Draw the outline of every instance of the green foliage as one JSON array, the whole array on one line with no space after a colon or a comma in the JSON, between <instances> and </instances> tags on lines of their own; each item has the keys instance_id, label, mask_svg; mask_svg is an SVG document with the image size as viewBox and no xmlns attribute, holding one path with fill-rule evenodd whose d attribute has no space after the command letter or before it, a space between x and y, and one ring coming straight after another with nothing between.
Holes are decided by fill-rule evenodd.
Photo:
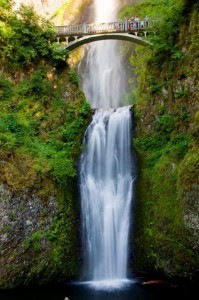
<instances>
[{"instance_id":1,"label":"green foliage","mask_svg":"<svg viewBox=\"0 0 199 300\"><path fill-rule=\"evenodd\" d=\"M14 0L0 0L0 7L4 9L11 9L14 2L12 1Z\"/></svg>"},{"instance_id":2,"label":"green foliage","mask_svg":"<svg viewBox=\"0 0 199 300\"><path fill-rule=\"evenodd\" d=\"M7 130L14 133L21 132L22 128L21 124L18 121L15 115L13 114L7 114L5 118L5 122L2 122L0 126L1 126L1 131L7 131Z\"/></svg>"},{"instance_id":3,"label":"green foliage","mask_svg":"<svg viewBox=\"0 0 199 300\"><path fill-rule=\"evenodd\" d=\"M43 108L36 96L31 106L29 101L24 101L22 106L20 102L15 112L3 116L0 126L1 131L0 138L0 143L4 150L17 150L20 146L31 155L34 160L35 170L41 174L51 173L55 181L60 184L66 184L67 178L70 177L74 177L76 173L74 161L80 153L83 134L88 121L87 119L90 109L90 105L81 99L71 104L67 107L65 102L59 98L53 98L53 114L50 118ZM60 124L59 115L64 114ZM45 133L45 127L48 127L48 133ZM44 133L46 138L41 138ZM26 115L22 115L25 110ZM66 120L64 120L65 114L66 116Z\"/></svg>"},{"instance_id":4,"label":"green foliage","mask_svg":"<svg viewBox=\"0 0 199 300\"><path fill-rule=\"evenodd\" d=\"M157 134L153 134L143 137L137 137L134 142L135 149L140 152L142 153L143 152L157 150L161 149L168 141L168 137L165 135L160 134L162 133L155 133Z\"/></svg>"},{"instance_id":5,"label":"green foliage","mask_svg":"<svg viewBox=\"0 0 199 300\"><path fill-rule=\"evenodd\" d=\"M160 18L153 28L155 35L151 32L147 37L154 43L152 48L137 47L130 59L131 64L138 76L137 96L135 105L136 125L136 136L134 140L134 147L138 154L140 171L137 191L138 199L135 210L135 241L137 270L160 271L166 272L171 270L178 275L186 270L191 273L193 268L197 269L198 257L195 253L193 246L196 241L194 235L188 237L184 221L184 213L183 200L189 207L197 198L197 192L199 163L197 124L197 113L193 116L197 109L198 94L196 80L198 72L198 46L198 30L197 19L199 4L192 5L194 1L179 0L169 2L168 8L160 10L155 6L158 1L146 1L137 3L135 6L143 8L147 2L152 12L144 10L142 18L146 12L149 17L159 14ZM140 9L133 11L130 15L139 14ZM193 82L192 91L186 82Z\"/></svg>"},{"instance_id":6,"label":"green foliage","mask_svg":"<svg viewBox=\"0 0 199 300\"><path fill-rule=\"evenodd\" d=\"M198 110L195 114L195 121L196 125L199 125L199 112Z\"/></svg>"},{"instance_id":7,"label":"green foliage","mask_svg":"<svg viewBox=\"0 0 199 300\"><path fill-rule=\"evenodd\" d=\"M13 82L6 79L5 77L1 76L0 79L0 101L7 100L11 99L13 95Z\"/></svg>"},{"instance_id":8,"label":"green foliage","mask_svg":"<svg viewBox=\"0 0 199 300\"><path fill-rule=\"evenodd\" d=\"M174 116L168 114L164 114L164 115L159 116L159 118L154 122L155 128L157 131L161 131L161 133L166 132L164 133L169 133L173 131L175 124L176 121Z\"/></svg>"},{"instance_id":9,"label":"green foliage","mask_svg":"<svg viewBox=\"0 0 199 300\"><path fill-rule=\"evenodd\" d=\"M66 226L65 220L65 216L64 212L61 212L55 219L53 223L53 225L52 229L48 231L46 235L49 241L55 241L59 239L60 237L60 235L63 230L64 226Z\"/></svg>"},{"instance_id":10,"label":"green foliage","mask_svg":"<svg viewBox=\"0 0 199 300\"><path fill-rule=\"evenodd\" d=\"M79 78L78 74L75 69L71 69L69 72L69 78L70 82L78 86L79 82Z\"/></svg>"},{"instance_id":11,"label":"green foliage","mask_svg":"<svg viewBox=\"0 0 199 300\"><path fill-rule=\"evenodd\" d=\"M10 113L6 114L2 113L4 114L0 114L1 118L0 129L1 132L0 137L0 145L4 148L15 149L25 142L26 135L29 134L30 137L33 133L31 126L27 120L27 122L23 119L18 117L16 113Z\"/></svg>"},{"instance_id":12,"label":"green foliage","mask_svg":"<svg viewBox=\"0 0 199 300\"><path fill-rule=\"evenodd\" d=\"M0 57L3 63L11 66L15 66L37 64L44 58L48 58L54 66L58 66L63 65L67 57L68 53L66 50L59 50L57 43L50 44L48 40L54 39L54 27L49 21L40 17L34 12L33 8L22 5L20 7L17 11L11 12L12 1L5 5L3 0L3 9L1 13L0 20L1 25L0 28Z\"/></svg>"},{"instance_id":13,"label":"green foliage","mask_svg":"<svg viewBox=\"0 0 199 300\"><path fill-rule=\"evenodd\" d=\"M71 160L67 159L66 152L64 151L60 151L54 156L53 161L53 166L52 164L53 170L53 175L54 175L56 180L61 184L66 184L67 177L70 176L74 177L76 174L76 172L74 166L74 162Z\"/></svg>"},{"instance_id":14,"label":"green foliage","mask_svg":"<svg viewBox=\"0 0 199 300\"><path fill-rule=\"evenodd\" d=\"M176 160L182 159L186 154L193 140L193 138L190 134L180 133L175 132L178 126L180 121L185 121L185 115L181 116L175 117L169 114L160 115L153 123L154 132L150 132L140 137L136 137L134 140L134 146L137 152L144 155L147 163L148 167L154 167L158 162L161 157L169 156Z\"/></svg>"},{"instance_id":15,"label":"green foliage","mask_svg":"<svg viewBox=\"0 0 199 300\"><path fill-rule=\"evenodd\" d=\"M84 101L86 102L83 102L79 109L79 113L83 118L88 117L89 113L90 113L91 107L89 103L90 102Z\"/></svg>"},{"instance_id":16,"label":"green foliage","mask_svg":"<svg viewBox=\"0 0 199 300\"><path fill-rule=\"evenodd\" d=\"M170 142L171 148L170 153L177 156L182 159L185 155L187 152L190 145L193 140L193 139L190 135L181 133L174 135L171 140L171 144ZM167 151L168 153L168 150Z\"/></svg>"},{"instance_id":17,"label":"green foliage","mask_svg":"<svg viewBox=\"0 0 199 300\"><path fill-rule=\"evenodd\" d=\"M60 68L64 66L65 65L65 61L67 60L69 53L67 49L61 49L58 43L53 43L49 46L50 48L50 60L53 66L60 67Z\"/></svg>"},{"instance_id":18,"label":"green foliage","mask_svg":"<svg viewBox=\"0 0 199 300\"><path fill-rule=\"evenodd\" d=\"M24 247L26 250L30 248L32 246L34 249L35 250L39 252L40 251L41 251L42 246L41 244L42 234L40 230L33 232L32 234L29 238L24 241Z\"/></svg>"},{"instance_id":19,"label":"green foliage","mask_svg":"<svg viewBox=\"0 0 199 300\"><path fill-rule=\"evenodd\" d=\"M76 72L72 69L71 71L66 69L66 60L68 52L64 50L60 50L57 43L50 44L49 41L54 35L52 25L47 21L37 16L31 7L26 7L22 5L18 11L11 11L11 5L2 2L3 9L0 18L1 25L0 28L1 33L0 42L0 57L2 62L5 67L5 75L0 77L0 148L0 153L12 153L13 156L19 153L28 153L29 158L32 162L34 170L42 176L48 175L57 183L61 185L66 183L68 177L74 177L76 173L75 168L75 161L80 153L83 134L88 123L88 117L90 110L90 106L85 100L83 94L78 91L77 87L79 80ZM64 93L69 95L66 100L61 97ZM65 82L69 82L67 85L69 92L67 93Z\"/></svg>"},{"instance_id":20,"label":"green foliage","mask_svg":"<svg viewBox=\"0 0 199 300\"><path fill-rule=\"evenodd\" d=\"M177 38L179 31L179 24L183 24L183 22L186 22L186 14L187 4L185 0L179 1L169 0L147 0L145 1L140 1L125 8L121 11L120 16L122 18L130 18L137 15L142 19L147 15L150 20L154 20L157 21L152 24L151 32L147 37L153 45L154 50L153 51L159 61L164 61L163 55L167 54L167 56L169 55L172 60L179 60L183 55L182 51L176 44ZM152 93L159 92L159 85L152 84L151 88Z\"/></svg>"},{"instance_id":21,"label":"green foliage","mask_svg":"<svg viewBox=\"0 0 199 300\"><path fill-rule=\"evenodd\" d=\"M121 12L120 15L121 18L128 18L136 15L140 17L140 18L144 18L146 15L150 17L150 19L154 19L161 18L165 13L168 9L172 7L175 1L173 0L148 0L144 1L140 1L137 3L135 3L130 6L125 7Z\"/></svg>"},{"instance_id":22,"label":"green foliage","mask_svg":"<svg viewBox=\"0 0 199 300\"><path fill-rule=\"evenodd\" d=\"M61 18L63 18L63 13L64 15L65 10L68 6L69 5L69 1L67 1L55 11L51 18L53 19L55 17L61 15Z\"/></svg>"},{"instance_id":23,"label":"green foliage","mask_svg":"<svg viewBox=\"0 0 199 300\"><path fill-rule=\"evenodd\" d=\"M161 91L161 85L162 87L161 83L154 79L153 77L149 76L148 75L148 79L147 77L149 84L150 88L150 92L153 94L155 94Z\"/></svg>"},{"instance_id":24,"label":"green foliage","mask_svg":"<svg viewBox=\"0 0 199 300\"><path fill-rule=\"evenodd\" d=\"M68 53L59 49L56 43L51 45L48 40L54 37L53 29L44 21L37 17L30 8L21 7L18 12L11 12L11 2L0 0L0 4L4 3L0 8L0 53L1 67L0 88L0 151L1 179L17 196L24 188L31 192L33 187L35 194L48 204L49 195L55 197L56 205L55 218L49 226L50 230L46 233L40 228L44 225L40 221L37 230L27 237L23 244L22 252L27 256L38 253L30 259L25 267L21 265L14 259L12 266L12 284L25 284L45 278L52 280L56 278L71 278L76 273L78 251L76 243L76 225L77 219L75 206L78 198L76 194L76 162L81 152L83 135L90 120L90 105L86 102L83 93L77 88L77 76L72 72L68 76L69 68L65 62ZM9 216L13 221L14 216L11 212ZM23 214L24 207L18 206ZM40 218L46 217L45 210ZM16 251L22 246L19 244ZM62 195L63 190L66 194Z\"/></svg>"},{"instance_id":25,"label":"green foliage","mask_svg":"<svg viewBox=\"0 0 199 300\"><path fill-rule=\"evenodd\" d=\"M175 94L176 98L180 98L184 97L188 95L188 89L184 88L176 90Z\"/></svg>"},{"instance_id":26,"label":"green foliage","mask_svg":"<svg viewBox=\"0 0 199 300\"><path fill-rule=\"evenodd\" d=\"M27 76L28 77L24 76L23 81L19 84L18 89L19 95L28 97L33 96L36 98L40 98L40 101L45 101L48 96L49 98L51 94L52 95L53 90L52 83L47 78L47 70L44 69L46 68L41 68L37 70L32 74L31 79Z\"/></svg>"},{"instance_id":27,"label":"green foliage","mask_svg":"<svg viewBox=\"0 0 199 300\"><path fill-rule=\"evenodd\" d=\"M52 249L50 260L51 264L51 268L53 268L55 274L66 274L63 276L73 276L76 271L77 263L77 258L76 260L77 253L76 236L74 235L77 217L76 214L76 209L74 205L74 199L75 195L71 196L72 180L70 182L67 189L67 193L61 196L59 200L60 201L59 205L60 211L56 216L53 221L52 228L47 232L46 236L49 242L49 245Z\"/></svg>"},{"instance_id":28,"label":"green foliage","mask_svg":"<svg viewBox=\"0 0 199 300\"><path fill-rule=\"evenodd\" d=\"M193 184L198 184L199 172L199 151L197 148L196 150L188 153L187 154L182 162L181 166L180 164L179 177L179 181L178 183L180 187L181 188L186 191L189 191L191 188Z\"/></svg>"}]
</instances>

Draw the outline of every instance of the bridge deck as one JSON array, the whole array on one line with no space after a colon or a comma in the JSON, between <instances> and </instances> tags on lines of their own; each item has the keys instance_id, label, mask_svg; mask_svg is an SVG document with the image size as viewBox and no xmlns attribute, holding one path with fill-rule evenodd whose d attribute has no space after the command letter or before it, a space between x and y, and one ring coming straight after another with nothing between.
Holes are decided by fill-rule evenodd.
<instances>
[{"instance_id":1,"label":"bridge deck","mask_svg":"<svg viewBox=\"0 0 199 300\"><path fill-rule=\"evenodd\" d=\"M106 23L79 24L75 25L57 26L55 27L55 31L57 36L67 36L82 35L80 36L87 35L91 35L109 33L119 33L124 32L122 33L130 32L134 33L135 32L139 32L149 30L149 29L155 21L147 21L147 22L143 20L138 21L130 22L127 20L123 21Z\"/></svg>"}]
</instances>

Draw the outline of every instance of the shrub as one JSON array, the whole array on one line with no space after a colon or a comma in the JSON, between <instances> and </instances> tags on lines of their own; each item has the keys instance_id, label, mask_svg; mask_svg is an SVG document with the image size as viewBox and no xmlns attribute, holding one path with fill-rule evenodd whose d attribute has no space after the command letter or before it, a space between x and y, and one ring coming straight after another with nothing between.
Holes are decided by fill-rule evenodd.
<instances>
[{"instance_id":1,"label":"shrub","mask_svg":"<svg viewBox=\"0 0 199 300\"><path fill-rule=\"evenodd\" d=\"M66 184L67 178L68 176L72 177L76 175L76 170L75 172L74 164L73 160L69 159L67 159L67 154L65 151L61 151L57 153L56 154L53 159L53 169L52 171L55 178L59 184Z\"/></svg>"},{"instance_id":2,"label":"shrub","mask_svg":"<svg viewBox=\"0 0 199 300\"><path fill-rule=\"evenodd\" d=\"M71 69L68 74L69 76L69 78L70 82L78 86L79 82L79 77L76 71L74 70L76 69Z\"/></svg>"},{"instance_id":3,"label":"shrub","mask_svg":"<svg viewBox=\"0 0 199 300\"><path fill-rule=\"evenodd\" d=\"M24 247L26 250L30 248L32 246L36 251L40 251L42 246L41 244L42 234L40 230L33 232L32 234L29 238L24 241Z\"/></svg>"},{"instance_id":4,"label":"shrub","mask_svg":"<svg viewBox=\"0 0 199 300\"><path fill-rule=\"evenodd\" d=\"M8 100L12 98L13 94L13 82L6 79L5 77L1 76L0 79L0 101L3 100Z\"/></svg>"},{"instance_id":5,"label":"shrub","mask_svg":"<svg viewBox=\"0 0 199 300\"><path fill-rule=\"evenodd\" d=\"M198 125L199 125L199 112L198 110L195 114L195 124Z\"/></svg>"}]
</instances>

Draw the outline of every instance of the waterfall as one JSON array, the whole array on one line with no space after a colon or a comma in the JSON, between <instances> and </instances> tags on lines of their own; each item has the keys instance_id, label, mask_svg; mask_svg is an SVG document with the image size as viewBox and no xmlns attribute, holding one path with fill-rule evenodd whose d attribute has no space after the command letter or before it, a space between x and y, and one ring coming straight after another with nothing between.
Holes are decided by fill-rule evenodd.
<instances>
[{"instance_id":1,"label":"waterfall","mask_svg":"<svg viewBox=\"0 0 199 300\"><path fill-rule=\"evenodd\" d=\"M107 40L105 41L99 41L95 43L92 43L88 54L86 58L86 66L84 66L84 73L82 78L83 84L83 89L89 102L91 103L93 108L116 108L123 105L124 97L127 85L127 80L123 62L120 54L120 50L121 42L112 40L112 41ZM95 0L95 23L117 21L117 13L114 9L117 5L117 0Z\"/></svg>"},{"instance_id":2,"label":"waterfall","mask_svg":"<svg viewBox=\"0 0 199 300\"><path fill-rule=\"evenodd\" d=\"M131 144L132 133L130 106L120 107L125 93L125 74L120 55L118 54L119 43L115 41L100 41L91 45L87 58L83 76L83 88L87 98L93 108L97 108L92 121L85 134L83 148L80 164L81 218L82 222L84 257L84 267L85 279L94 285L101 288L106 287L119 287L127 280L128 258L128 247L130 220L133 185L133 180ZM117 0L95 0L95 22L103 22L117 20L117 13L114 9L117 5Z\"/></svg>"},{"instance_id":3,"label":"waterfall","mask_svg":"<svg viewBox=\"0 0 199 300\"><path fill-rule=\"evenodd\" d=\"M97 281L106 281L123 280L127 278L128 238L132 192L132 173L131 175L132 164L130 152L131 134L131 114L128 106L123 108L104 110L97 110L90 125L87 130L84 143L85 150L82 154L81 161L81 191L82 205L81 209L83 222L84 246L86 260L87 275L90 280Z\"/></svg>"}]
</instances>

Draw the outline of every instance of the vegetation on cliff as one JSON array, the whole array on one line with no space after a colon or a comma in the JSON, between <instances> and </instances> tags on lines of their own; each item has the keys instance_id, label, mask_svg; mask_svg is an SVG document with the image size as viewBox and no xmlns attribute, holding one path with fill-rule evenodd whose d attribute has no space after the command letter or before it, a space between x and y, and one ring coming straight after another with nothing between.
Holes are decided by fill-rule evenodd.
<instances>
[{"instance_id":1,"label":"vegetation on cliff","mask_svg":"<svg viewBox=\"0 0 199 300\"><path fill-rule=\"evenodd\" d=\"M76 169L76 162L81 151L82 137L89 121L90 107L78 86L78 77L74 70L70 70L66 62L68 52L59 50L58 46L49 42L54 36L52 25L47 21L35 14L31 7L22 6L16 11L12 11L12 1L0 0L0 57L1 61L0 76L0 203L3 213L0 229L3 238L0 245L2 269L0 275L0 287L7 287L51 280L59 273L59 277L70 277L75 275L78 255L77 242L75 235L76 229L77 210L76 203L78 199L75 183Z\"/></svg>"},{"instance_id":2,"label":"vegetation on cliff","mask_svg":"<svg viewBox=\"0 0 199 300\"><path fill-rule=\"evenodd\" d=\"M151 33L148 37L153 44L153 47L136 47L135 53L130 58L130 62L138 76L138 86L134 100L135 108L136 135L134 146L138 156L139 163L138 196L135 213L135 228L134 232L135 244L135 270L149 271L154 272L155 270L170 276L193 278L198 275L199 258L198 253L198 193L199 189L198 112L198 69L199 65L198 54L198 20L199 6L197 1L163 1L157 1L147 0L125 9L120 16L127 16L139 15L143 18L146 14L151 18L160 18L154 26Z\"/></svg>"}]
</instances>

